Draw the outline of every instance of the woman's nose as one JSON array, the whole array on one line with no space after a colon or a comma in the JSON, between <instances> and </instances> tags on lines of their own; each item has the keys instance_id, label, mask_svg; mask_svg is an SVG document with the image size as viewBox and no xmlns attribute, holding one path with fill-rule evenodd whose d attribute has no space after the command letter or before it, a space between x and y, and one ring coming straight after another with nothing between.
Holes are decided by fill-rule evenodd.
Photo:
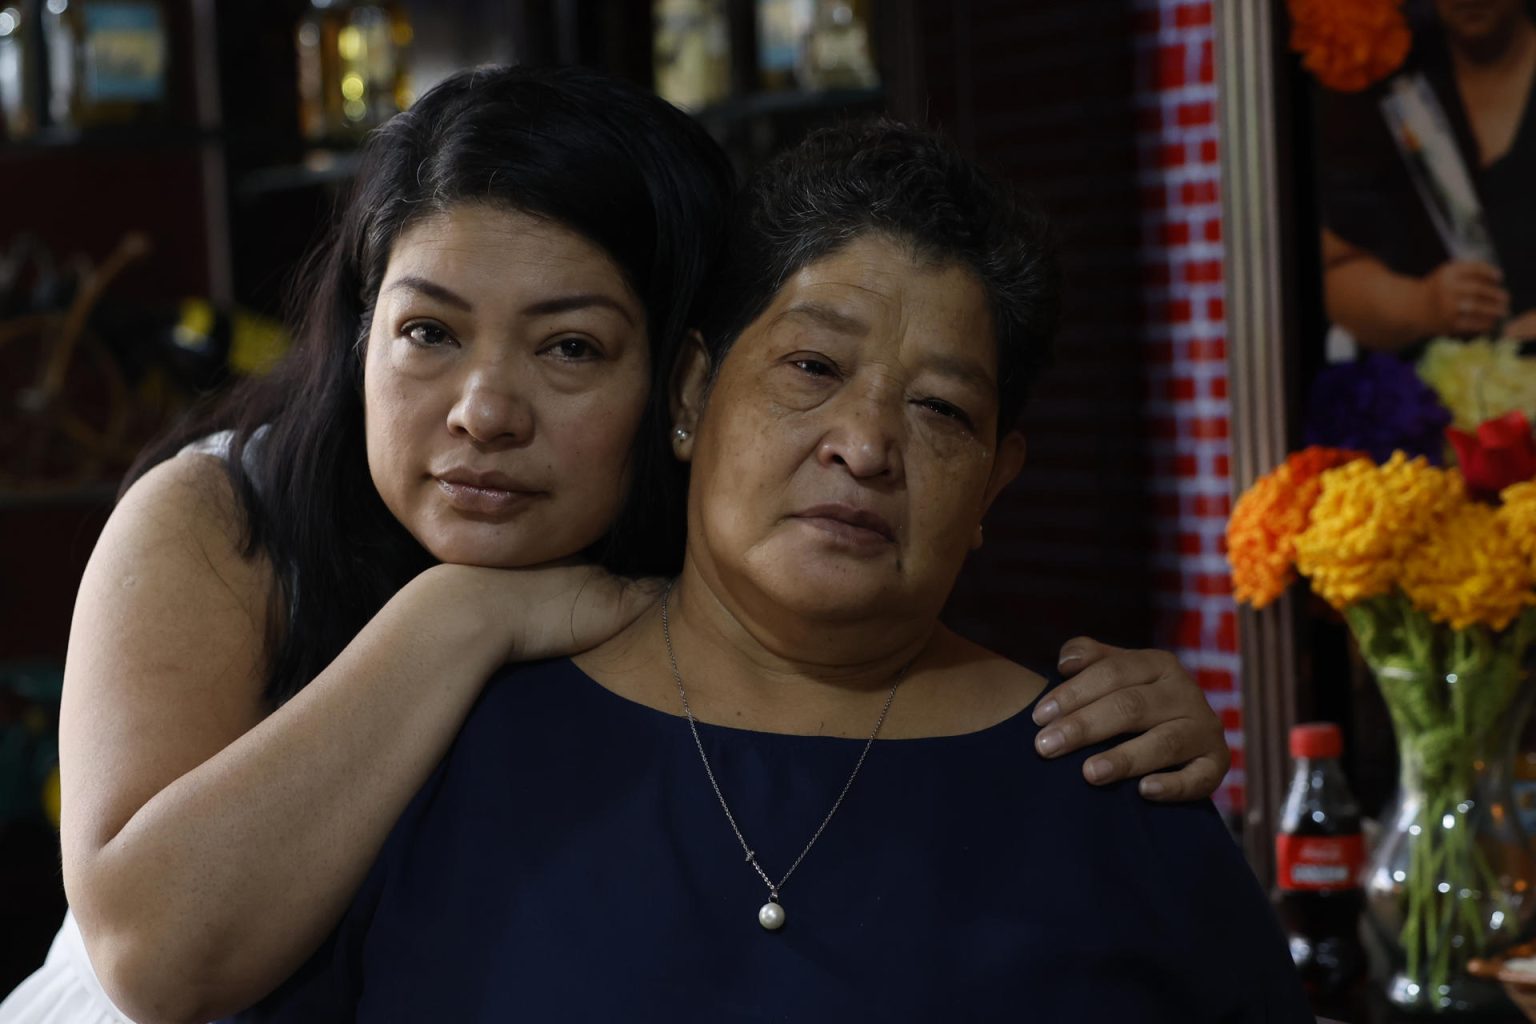
<instances>
[{"instance_id":1,"label":"woman's nose","mask_svg":"<svg viewBox=\"0 0 1536 1024\"><path fill-rule=\"evenodd\" d=\"M901 444L904 431L900 396L881 393L884 388L870 394L841 396L830 411L831 419L818 447L817 458L825 466L842 466L854 477L862 479L886 477L899 480L902 472Z\"/></svg>"},{"instance_id":2,"label":"woman's nose","mask_svg":"<svg viewBox=\"0 0 1536 1024\"><path fill-rule=\"evenodd\" d=\"M514 381L506 380L506 373L475 371L465 381L458 399L450 410L447 423L451 433L465 436L481 445L524 445L532 438L534 430L533 409Z\"/></svg>"}]
</instances>

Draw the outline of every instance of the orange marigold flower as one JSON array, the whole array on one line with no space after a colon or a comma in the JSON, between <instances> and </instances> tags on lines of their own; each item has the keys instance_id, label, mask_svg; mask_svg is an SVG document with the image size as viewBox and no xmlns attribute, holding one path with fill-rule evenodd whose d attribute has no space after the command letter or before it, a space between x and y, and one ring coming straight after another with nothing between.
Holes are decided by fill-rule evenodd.
<instances>
[{"instance_id":1,"label":"orange marigold flower","mask_svg":"<svg viewBox=\"0 0 1536 1024\"><path fill-rule=\"evenodd\" d=\"M1290 47L1303 55L1303 64L1326 88L1343 92L1358 92L1376 83L1399 68L1408 54L1413 39L1401 10L1402 0L1289 0L1288 6L1292 24Z\"/></svg>"},{"instance_id":2,"label":"orange marigold flower","mask_svg":"<svg viewBox=\"0 0 1536 1024\"><path fill-rule=\"evenodd\" d=\"M1319 475L1329 469L1364 456L1358 452L1314 446L1290 455L1284 464L1255 482L1238 500L1229 519L1226 539L1235 597L1260 609L1278 598L1295 578L1295 537L1307 528L1311 511L1320 490Z\"/></svg>"}]
</instances>

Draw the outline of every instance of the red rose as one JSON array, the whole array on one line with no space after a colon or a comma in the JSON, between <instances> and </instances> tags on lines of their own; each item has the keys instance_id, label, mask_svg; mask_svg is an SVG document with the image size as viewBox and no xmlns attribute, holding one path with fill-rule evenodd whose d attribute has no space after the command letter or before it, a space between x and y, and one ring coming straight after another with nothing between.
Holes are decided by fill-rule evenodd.
<instances>
[{"instance_id":1,"label":"red rose","mask_svg":"<svg viewBox=\"0 0 1536 1024\"><path fill-rule=\"evenodd\" d=\"M1522 412L1514 411L1479 425L1474 432L1463 431L1453 427L1446 430L1446 436L1455 449L1462 474L1470 491L1480 498L1493 498L1507 486L1536 477L1536 443L1533 439L1530 423Z\"/></svg>"}]
</instances>

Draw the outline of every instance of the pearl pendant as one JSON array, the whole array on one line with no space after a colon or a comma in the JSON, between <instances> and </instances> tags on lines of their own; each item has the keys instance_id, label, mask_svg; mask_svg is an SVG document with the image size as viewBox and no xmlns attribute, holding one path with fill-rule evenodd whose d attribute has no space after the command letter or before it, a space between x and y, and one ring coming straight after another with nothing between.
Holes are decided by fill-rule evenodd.
<instances>
[{"instance_id":1,"label":"pearl pendant","mask_svg":"<svg viewBox=\"0 0 1536 1024\"><path fill-rule=\"evenodd\" d=\"M776 931L784 925L786 918L784 909L776 902L771 901L766 903L759 909L758 916L759 923L765 930Z\"/></svg>"}]
</instances>

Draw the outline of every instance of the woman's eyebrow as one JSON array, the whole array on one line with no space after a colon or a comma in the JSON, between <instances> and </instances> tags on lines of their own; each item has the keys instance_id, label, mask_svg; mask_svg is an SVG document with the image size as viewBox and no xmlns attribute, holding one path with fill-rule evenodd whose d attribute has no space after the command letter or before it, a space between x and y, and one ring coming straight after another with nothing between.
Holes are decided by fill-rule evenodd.
<instances>
[{"instance_id":1,"label":"woman's eyebrow","mask_svg":"<svg viewBox=\"0 0 1536 1024\"><path fill-rule=\"evenodd\" d=\"M402 288L416 292L468 312L473 312L473 305L465 298L445 287L429 280L415 276L403 276L390 284L387 291L391 291Z\"/></svg>"},{"instance_id":2,"label":"woman's eyebrow","mask_svg":"<svg viewBox=\"0 0 1536 1024\"><path fill-rule=\"evenodd\" d=\"M963 357L940 355L935 355L922 360L922 367L956 380L989 394L996 394L997 384L995 378L976 362Z\"/></svg>"},{"instance_id":3,"label":"woman's eyebrow","mask_svg":"<svg viewBox=\"0 0 1536 1024\"><path fill-rule=\"evenodd\" d=\"M523 314L534 316L550 315L591 308L605 308L618 313L631 326L635 326L635 320L629 309L622 303L607 295L599 293L579 293L545 300L529 305L522 310Z\"/></svg>"},{"instance_id":4,"label":"woman's eyebrow","mask_svg":"<svg viewBox=\"0 0 1536 1024\"><path fill-rule=\"evenodd\" d=\"M805 319L839 333L857 337L866 336L870 330L869 325L863 320L822 303L807 300L795 303L779 315L778 320L793 318Z\"/></svg>"}]
</instances>

